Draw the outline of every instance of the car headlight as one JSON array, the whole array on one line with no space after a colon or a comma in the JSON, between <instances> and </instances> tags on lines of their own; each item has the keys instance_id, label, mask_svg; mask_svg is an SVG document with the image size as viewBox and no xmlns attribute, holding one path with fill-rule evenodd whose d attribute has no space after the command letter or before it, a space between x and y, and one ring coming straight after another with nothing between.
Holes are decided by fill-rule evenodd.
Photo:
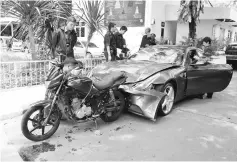
<instances>
[{"instance_id":1,"label":"car headlight","mask_svg":"<svg viewBox=\"0 0 237 162\"><path fill-rule=\"evenodd\" d=\"M156 74L152 76L141 82L134 85L134 88L140 90L151 90L153 87L153 83L160 75L160 73Z\"/></svg>"}]
</instances>

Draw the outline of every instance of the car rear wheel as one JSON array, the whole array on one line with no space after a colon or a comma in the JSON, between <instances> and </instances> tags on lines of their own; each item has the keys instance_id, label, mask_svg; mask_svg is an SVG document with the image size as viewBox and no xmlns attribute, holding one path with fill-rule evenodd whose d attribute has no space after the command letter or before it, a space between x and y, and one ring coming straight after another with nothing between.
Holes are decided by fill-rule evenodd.
<instances>
[{"instance_id":1,"label":"car rear wheel","mask_svg":"<svg viewBox=\"0 0 237 162\"><path fill-rule=\"evenodd\" d=\"M167 115L172 111L175 99L175 90L173 85L174 84L169 83L165 84L165 86L163 88L162 87L160 91L165 93L166 94L166 98L165 96L164 100L158 109L158 114L162 116L166 116Z\"/></svg>"}]
</instances>

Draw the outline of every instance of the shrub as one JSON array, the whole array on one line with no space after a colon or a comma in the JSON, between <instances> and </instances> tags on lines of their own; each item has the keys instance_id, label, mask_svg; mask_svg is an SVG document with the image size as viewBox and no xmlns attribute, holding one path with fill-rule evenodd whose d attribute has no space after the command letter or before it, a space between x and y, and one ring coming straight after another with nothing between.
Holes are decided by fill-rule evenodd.
<instances>
[{"instance_id":1,"label":"shrub","mask_svg":"<svg viewBox=\"0 0 237 162\"><path fill-rule=\"evenodd\" d=\"M212 39L212 41L211 45L214 51L218 51L223 50L223 48L227 46L231 41L232 40L228 38L224 40ZM183 41L181 41L179 42L183 45L190 45L191 42L192 44L192 40L186 37L183 37ZM204 38L200 37L202 38L197 38L195 41L196 44L195 44L197 48L201 48L202 46L202 39Z\"/></svg>"}]
</instances>

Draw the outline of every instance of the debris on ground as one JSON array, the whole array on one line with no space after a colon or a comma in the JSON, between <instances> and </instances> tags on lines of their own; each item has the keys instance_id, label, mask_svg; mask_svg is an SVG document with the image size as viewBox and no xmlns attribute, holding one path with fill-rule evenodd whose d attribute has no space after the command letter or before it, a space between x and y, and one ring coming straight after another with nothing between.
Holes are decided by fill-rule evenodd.
<instances>
[{"instance_id":1,"label":"debris on ground","mask_svg":"<svg viewBox=\"0 0 237 162\"><path fill-rule=\"evenodd\" d=\"M69 141L67 142L72 142L72 138L73 137L69 136L64 137Z\"/></svg>"},{"instance_id":2,"label":"debris on ground","mask_svg":"<svg viewBox=\"0 0 237 162\"><path fill-rule=\"evenodd\" d=\"M62 147L63 145L62 144L58 144L57 147Z\"/></svg>"},{"instance_id":3,"label":"debris on ground","mask_svg":"<svg viewBox=\"0 0 237 162\"><path fill-rule=\"evenodd\" d=\"M70 130L66 133L74 133L72 132L74 131Z\"/></svg>"},{"instance_id":4,"label":"debris on ground","mask_svg":"<svg viewBox=\"0 0 237 162\"><path fill-rule=\"evenodd\" d=\"M38 145L29 146L27 147L23 147L19 149L19 154L23 160L24 161L33 161L42 153L50 151L55 151L55 145L50 144L46 142L42 142L42 144Z\"/></svg>"},{"instance_id":5,"label":"debris on ground","mask_svg":"<svg viewBox=\"0 0 237 162\"><path fill-rule=\"evenodd\" d=\"M72 147L72 151L77 151L77 149L73 148Z\"/></svg>"},{"instance_id":6,"label":"debris on ground","mask_svg":"<svg viewBox=\"0 0 237 162\"><path fill-rule=\"evenodd\" d=\"M91 128L85 128L84 131L85 132L89 131L92 132L93 132L93 129Z\"/></svg>"},{"instance_id":7,"label":"debris on ground","mask_svg":"<svg viewBox=\"0 0 237 162\"><path fill-rule=\"evenodd\" d=\"M96 130L94 131L95 135L99 136L102 135L102 134L100 130Z\"/></svg>"},{"instance_id":8,"label":"debris on ground","mask_svg":"<svg viewBox=\"0 0 237 162\"><path fill-rule=\"evenodd\" d=\"M117 131L125 127L125 125L121 126L120 126L114 129L116 131Z\"/></svg>"}]
</instances>

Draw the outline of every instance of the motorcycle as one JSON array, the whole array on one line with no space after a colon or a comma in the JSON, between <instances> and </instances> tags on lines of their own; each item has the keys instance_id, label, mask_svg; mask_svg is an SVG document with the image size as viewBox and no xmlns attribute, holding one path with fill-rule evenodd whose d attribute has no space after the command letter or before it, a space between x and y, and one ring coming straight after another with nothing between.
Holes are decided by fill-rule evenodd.
<instances>
[{"instance_id":1,"label":"motorcycle","mask_svg":"<svg viewBox=\"0 0 237 162\"><path fill-rule=\"evenodd\" d=\"M37 102L31 105L29 109L24 114L21 123L21 129L24 136L28 139L34 141L42 141L47 139L51 137L57 130L60 124L62 116L68 120L78 123L86 122L90 121L94 121L97 129L96 119L100 118L106 122L112 122L118 119L125 107L125 98L123 94L119 89L119 86L125 83L127 78L124 72L122 72L116 76L109 77L104 79L108 84L102 84L103 81L94 81L87 77L71 77L71 72L65 73L63 71L63 64L55 62L51 62L52 66L46 78L46 89L45 100ZM82 68L78 69L82 71Z\"/></svg>"}]
</instances>

